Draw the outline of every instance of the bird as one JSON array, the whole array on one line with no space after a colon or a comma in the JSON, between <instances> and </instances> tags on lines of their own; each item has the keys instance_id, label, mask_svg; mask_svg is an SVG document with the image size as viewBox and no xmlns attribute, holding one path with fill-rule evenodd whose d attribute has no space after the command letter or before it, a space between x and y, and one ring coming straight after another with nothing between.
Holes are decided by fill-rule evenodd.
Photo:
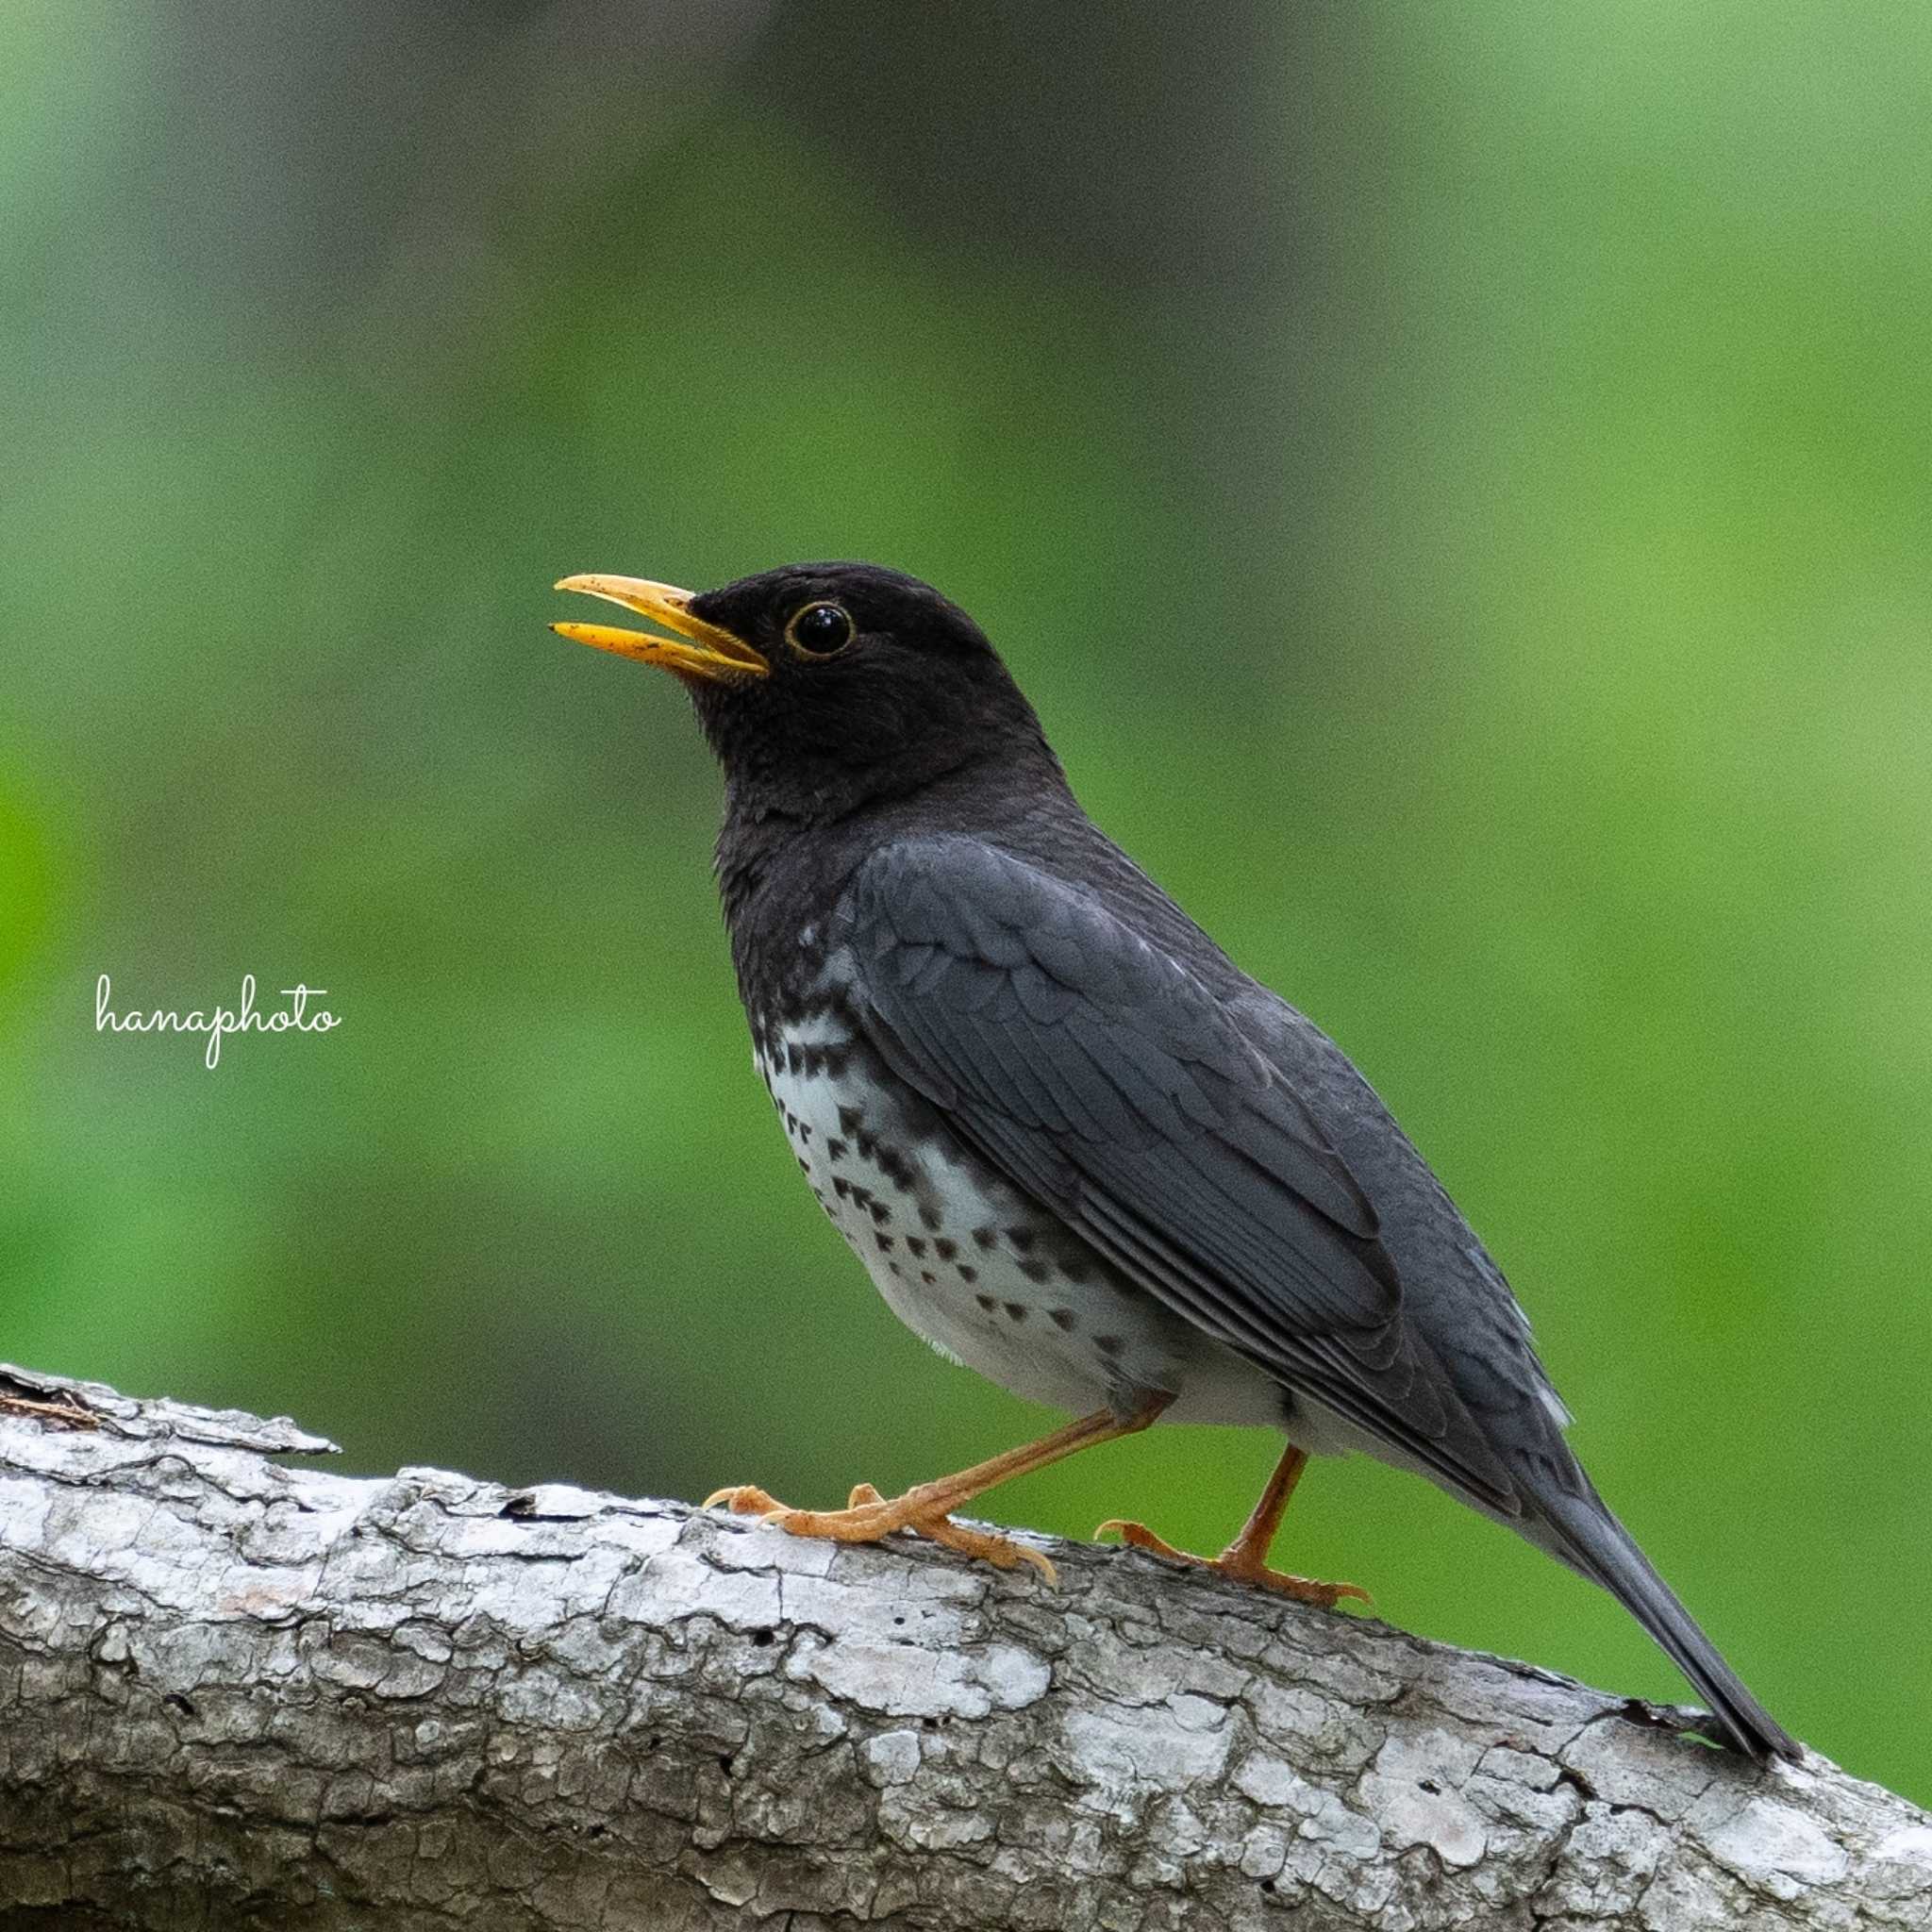
<instances>
[{"instance_id":1,"label":"bird","mask_svg":"<svg viewBox=\"0 0 1932 1932\"><path fill-rule=\"evenodd\" d=\"M1081 808L1034 709L979 625L923 580L873 563L822 561L770 569L700 593L629 575L568 575L554 588L608 601L658 628L558 621L560 636L670 672L685 688L723 772L725 802L713 860L755 1059L806 1180L894 1314L943 1356L1074 1420L1036 1441L889 1498L861 1482L841 1510L797 1509L745 1483L708 1500L794 1534L864 1544L907 1530L1000 1567L1053 1568L1041 1553L954 1515L996 1484L1163 1420L1275 1430L1286 1445L1262 1495L1231 1544L1211 1560L1175 1549L1141 1523L1114 1518L1097 1533L1326 1608L1366 1592L1271 1569L1270 1545L1310 1457L1363 1452L1423 1476L1609 1591L1659 1644L1708 1705L1712 1736L1754 1759L1799 1758L1802 1749L1756 1700L1600 1496L1564 1434L1570 1422L1504 1274L1365 1077L1311 1020L1241 970Z\"/></svg>"}]
</instances>

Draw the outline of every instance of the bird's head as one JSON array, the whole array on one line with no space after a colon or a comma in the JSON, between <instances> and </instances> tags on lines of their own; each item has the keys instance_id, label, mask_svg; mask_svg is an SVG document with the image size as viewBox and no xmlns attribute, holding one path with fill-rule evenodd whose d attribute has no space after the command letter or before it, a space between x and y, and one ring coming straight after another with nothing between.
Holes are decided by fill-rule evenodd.
<instances>
[{"instance_id":1,"label":"bird's head","mask_svg":"<svg viewBox=\"0 0 1932 1932\"><path fill-rule=\"evenodd\" d=\"M603 625L565 622L551 626L564 637L669 670L687 687L741 810L814 820L839 818L874 800L902 795L971 763L994 759L1053 760L1034 713L979 627L964 612L915 577L866 563L787 565L698 594L645 579L596 575L565 576L555 588L598 596L656 622L670 637Z\"/></svg>"}]
</instances>

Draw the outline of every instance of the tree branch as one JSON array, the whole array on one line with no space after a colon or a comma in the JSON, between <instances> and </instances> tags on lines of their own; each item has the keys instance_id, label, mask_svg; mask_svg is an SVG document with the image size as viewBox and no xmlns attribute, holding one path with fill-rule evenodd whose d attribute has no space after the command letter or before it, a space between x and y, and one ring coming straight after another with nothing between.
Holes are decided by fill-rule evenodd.
<instances>
[{"instance_id":1,"label":"tree branch","mask_svg":"<svg viewBox=\"0 0 1932 1932\"><path fill-rule=\"evenodd\" d=\"M961 1932L1485 1927L1923 1927L1932 1923L1932 1819L1818 1759L1764 1773L1674 1730L1671 1717L1532 1670L1179 1572L1139 1555L1051 1544L1062 1587L972 1565L917 1541L842 1550L659 1501L628 1502L557 1484L517 1492L436 1470L358 1481L269 1461L330 1447L288 1423L125 1398L100 1386L0 1370L0 1924L94 1927L509 1928L961 1928Z\"/></svg>"}]
</instances>

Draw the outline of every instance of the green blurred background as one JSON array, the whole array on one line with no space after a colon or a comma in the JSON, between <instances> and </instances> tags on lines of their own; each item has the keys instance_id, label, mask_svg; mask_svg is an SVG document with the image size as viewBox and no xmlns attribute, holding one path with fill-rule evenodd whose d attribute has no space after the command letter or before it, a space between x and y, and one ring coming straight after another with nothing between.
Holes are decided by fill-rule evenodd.
<instances>
[{"instance_id":1,"label":"green blurred background","mask_svg":"<svg viewBox=\"0 0 1932 1932\"><path fill-rule=\"evenodd\" d=\"M298 1415L368 1472L413 1462L690 1496L734 1479L827 1503L861 1475L890 1489L1008 1446L1043 1423L899 1330L801 1187L750 1064L707 871L718 785L675 687L547 634L564 571L626 571L702 586L799 557L869 557L927 575L982 619L1037 701L1088 805L1249 968L1293 996L1349 1047L1450 1183L1528 1305L1598 1480L1775 1712L1853 1769L1932 1799L1931 1590L1932 705L1932 16L1885 4L1479 7L674 5L73 0L6 8L0 75L0 1356L148 1391ZM1612 1603L1418 1482L1361 1464L1319 1471L1292 1513L1283 1560L1368 1583L1392 1621L1656 1696L1682 1687ZM1196 1548L1225 1540L1274 1454L1261 1437L1171 1429L1097 1453L991 1498L992 1514L1076 1535L1125 1509ZM95 1036L99 973L122 1008L235 1003L242 975L327 988L336 1033L231 1041L212 1073L194 1040Z\"/></svg>"}]
</instances>

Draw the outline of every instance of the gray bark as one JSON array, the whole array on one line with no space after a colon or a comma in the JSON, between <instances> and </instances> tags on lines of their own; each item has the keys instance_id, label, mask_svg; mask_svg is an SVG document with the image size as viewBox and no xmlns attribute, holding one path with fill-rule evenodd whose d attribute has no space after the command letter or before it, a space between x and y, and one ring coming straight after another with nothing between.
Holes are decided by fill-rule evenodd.
<instances>
[{"instance_id":1,"label":"gray bark","mask_svg":"<svg viewBox=\"0 0 1932 1932\"><path fill-rule=\"evenodd\" d=\"M1061 1584L972 1564L915 1541L841 1549L668 1502L622 1500L558 1484L519 1491L430 1469L359 1481L270 1460L328 1447L288 1423L125 1398L102 1387L0 1370L0 1924L9 1926L507 1928L966 1928L966 1932L1488 1927L1922 1927L1932 1924L1932 1818L1819 1759L1763 1772L1681 1733L1670 1717L1522 1665L1454 1650L1116 1551L1048 1543Z\"/></svg>"}]
</instances>

